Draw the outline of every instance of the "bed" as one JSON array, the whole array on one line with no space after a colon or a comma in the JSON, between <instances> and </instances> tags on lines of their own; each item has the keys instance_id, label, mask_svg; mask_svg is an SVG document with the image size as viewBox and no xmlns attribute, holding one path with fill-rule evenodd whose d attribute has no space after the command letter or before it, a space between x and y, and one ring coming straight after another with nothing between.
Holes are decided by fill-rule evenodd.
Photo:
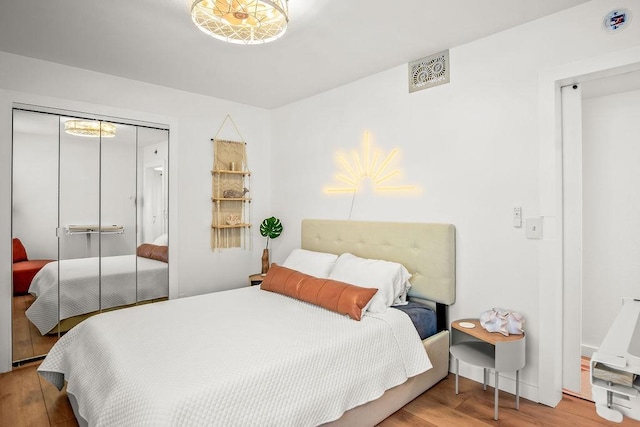
<instances>
[{"instance_id":1,"label":"bed","mask_svg":"<svg viewBox=\"0 0 640 427\"><path fill-rule=\"evenodd\" d=\"M409 299L437 304L441 330L422 342L408 316L400 310L389 309L381 313L364 313L360 321L309 303L261 289L257 286L181 299L102 314L83 323L66 334L53 348L38 370L42 376L60 388L67 382L67 392L80 425L349 425L375 425L445 377L448 372L449 333L446 329L445 307L455 301L455 233L453 225L313 220L303 220L301 249L332 254L350 253L358 257L402 263L412 275Z\"/></svg>"},{"instance_id":2,"label":"bed","mask_svg":"<svg viewBox=\"0 0 640 427\"><path fill-rule=\"evenodd\" d=\"M121 255L123 256L81 258L57 261L47 264L34 276L28 292L37 297L25 313L27 317L43 335L48 333L67 330L89 316L101 311L143 302L160 300L168 297L168 263L161 260L135 255ZM60 285L58 294L58 277Z\"/></svg>"}]
</instances>

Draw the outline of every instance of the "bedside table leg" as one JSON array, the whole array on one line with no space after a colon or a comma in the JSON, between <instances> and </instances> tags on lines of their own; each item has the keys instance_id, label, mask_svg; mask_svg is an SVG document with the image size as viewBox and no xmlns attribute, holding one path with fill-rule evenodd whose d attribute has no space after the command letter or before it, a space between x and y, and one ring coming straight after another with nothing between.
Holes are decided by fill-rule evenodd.
<instances>
[{"instance_id":1,"label":"bedside table leg","mask_svg":"<svg viewBox=\"0 0 640 427\"><path fill-rule=\"evenodd\" d=\"M515 406L516 410L519 410L519 371L516 371L516 402Z\"/></svg>"},{"instance_id":2,"label":"bedside table leg","mask_svg":"<svg viewBox=\"0 0 640 427\"><path fill-rule=\"evenodd\" d=\"M486 368L483 368L483 390L486 391L487 387L487 373L488 373Z\"/></svg>"},{"instance_id":3,"label":"bedside table leg","mask_svg":"<svg viewBox=\"0 0 640 427\"><path fill-rule=\"evenodd\" d=\"M497 370L495 373L495 385L494 406L494 420L498 420L498 404L499 384L498 385L499 378L499 374Z\"/></svg>"},{"instance_id":4,"label":"bedside table leg","mask_svg":"<svg viewBox=\"0 0 640 427\"><path fill-rule=\"evenodd\" d=\"M459 391L458 384L459 364L459 359L456 358L455 361L455 391L456 395L457 395Z\"/></svg>"}]
</instances>

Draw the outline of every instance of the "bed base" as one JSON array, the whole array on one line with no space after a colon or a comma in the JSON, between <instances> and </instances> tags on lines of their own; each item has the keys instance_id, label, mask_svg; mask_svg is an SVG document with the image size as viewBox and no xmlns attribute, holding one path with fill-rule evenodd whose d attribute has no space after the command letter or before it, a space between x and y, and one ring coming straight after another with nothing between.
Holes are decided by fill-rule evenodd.
<instances>
[{"instance_id":1,"label":"bed base","mask_svg":"<svg viewBox=\"0 0 640 427\"><path fill-rule=\"evenodd\" d=\"M447 377L449 370L449 331L442 331L433 336L423 340L423 344L434 368L409 379L405 383L388 390L379 398L345 412L340 419L322 425L328 427L357 427L374 426L397 411L443 379ZM79 415L76 398L71 394L67 393L72 409L80 427L85 427L89 424Z\"/></svg>"},{"instance_id":2,"label":"bed base","mask_svg":"<svg viewBox=\"0 0 640 427\"><path fill-rule=\"evenodd\" d=\"M83 321L95 315L105 312L112 311L135 306L140 305L164 301L166 301L169 299L166 297L142 301L136 303L127 305L114 307L84 314L63 319L59 321L57 326L52 329L47 335L55 335L59 333L65 333Z\"/></svg>"},{"instance_id":3,"label":"bed base","mask_svg":"<svg viewBox=\"0 0 640 427\"><path fill-rule=\"evenodd\" d=\"M442 331L433 336L423 340L423 344L431 361L433 368L421 374L411 378L402 384L386 391L380 398L357 407L345 412L341 418L323 426L337 427L366 426L374 426L397 411L443 379L447 377L449 370L449 331Z\"/></svg>"}]
</instances>

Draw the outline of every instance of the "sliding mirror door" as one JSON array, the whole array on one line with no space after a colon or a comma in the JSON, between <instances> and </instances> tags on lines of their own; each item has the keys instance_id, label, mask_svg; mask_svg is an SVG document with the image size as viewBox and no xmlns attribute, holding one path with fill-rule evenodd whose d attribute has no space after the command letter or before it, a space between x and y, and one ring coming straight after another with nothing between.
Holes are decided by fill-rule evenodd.
<instances>
[{"instance_id":1,"label":"sliding mirror door","mask_svg":"<svg viewBox=\"0 0 640 427\"><path fill-rule=\"evenodd\" d=\"M58 228L60 252L59 261L59 286L55 301L49 294L38 295L36 303L42 303L40 317L56 315L40 327L42 334L66 331L75 325L79 315L99 310L100 278L100 242L97 228L100 220L100 176L101 140L98 129L94 126L100 122L83 120L73 117L59 116L60 145L59 174L59 221Z\"/></svg>"},{"instance_id":2,"label":"sliding mirror door","mask_svg":"<svg viewBox=\"0 0 640 427\"><path fill-rule=\"evenodd\" d=\"M99 237L101 278L99 310L108 310L137 303L137 264L136 260L137 234L137 160L137 126L117 124L113 133L103 133L101 140L100 173L100 230Z\"/></svg>"},{"instance_id":3,"label":"sliding mirror door","mask_svg":"<svg viewBox=\"0 0 640 427\"><path fill-rule=\"evenodd\" d=\"M168 131L159 129L147 128L138 128L139 152L139 186L140 192L139 197L141 201L140 211L140 243L153 242L167 234L168 228Z\"/></svg>"},{"instance_id":4,"label":"sliding mirror door","mask_svg":"<svg viewBox=\"0 0 640 427\"><path fill-rule=\"evenodd\" d=\"M138 302L150 302L168 298L168 268L168 175L169 159L168 155L169 131L161 129L138 127L138 199L138 242L139 248L137 260L138 264L138 287L137 292Z\"/></svg>"},{"instance_id":5,"label":"sliding mirror door","mask_svg":"<svg viewBox=\"0 0 640 427\"><path fill-rule=\"evenodd\" d=\"M168 295L168 130L15 109L14 113L13 160L13 200L12 231L27 250L29 261L43 259L31 276L23 280L14 279L13 336L14 364L46 354L58 337L85 319L99 312L166 299ZM14 272L23 253L25 249L18 249L14 238Z\"/></svg>"},{"instance_id":6,"label":"sliding mirror door","mask_svg":"<svg viewBox=\"0 0 640 427\"><path fill-rule=\"evenodd\" d=\"M30 288L33 277L43 268L47 267L46 271L49 283L41 282L43 291L53 293L53 297L57 300L57 269L52 262L58 259L58 240L56 236L56 230L58 223L58 167L59 149L58 116L14 109L13 115L12 202L13 272L12 276L13 298L12 335L13 347L13 361L26 360L46 354L58 336L42 335L31 321L27 318L26 313L33 303L35 290ZM53 313L54 325L57 320L57 313ZM48 283L52 288L47 289Z\"/></svg>"}]
</instances>

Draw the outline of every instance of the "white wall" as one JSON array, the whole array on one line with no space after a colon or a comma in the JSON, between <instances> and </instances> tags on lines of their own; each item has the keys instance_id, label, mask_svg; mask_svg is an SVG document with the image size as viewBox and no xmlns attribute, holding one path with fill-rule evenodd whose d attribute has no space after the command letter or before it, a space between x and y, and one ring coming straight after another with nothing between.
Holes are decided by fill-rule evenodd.
<instances>
[{"instance_id":1,"label":"white wall","mask_svg":"<svg viewBox=\"0 0 640 427\"><path fill-rule=\"evenodd\" d=\"M137 226L136 209L137 188L136 177L137 172L136 157L137 152L136 141L136 127L118 125L116 137L112 138L103 138L100 147L100 172L99 177L100 187L100 220L103 225L124 225L124 234L100 235L100 256L114 256L134 253L137 246L136 224Z\"/></svg>"},{"instance_id":2,"label":"white wall","mask_svg":"<svg viewBox=\"0 0 640 427\"><path fill-rule=\"evenodd\" d=\"M167 231L164 215L168 212L168 202L165 183L168 170L168 132L164 141L139 148L138 160L139 164L138 178L140 188L142 188L141 199L137 201L140 215L139 241L151 243ZM154 170L159 167L163 167L162 171ZM154 130L154 135L161 135Z\"/></svg>"},{"instance_id":3,"label":"white wall","mask_svg":"<svg viewBox=\"0 0 640 427\"><path fill-rule=\"evenodd\" d=\"M58 145L57 136L19 133L14 140L13 161L13 237L19 238L27 250L27 254L30 259L57 259L58 253L58 243L55 233L58 217L57 207L58 197L57 187L58 179ZM57 130L58 122L57 117L47 115L43 119ZM34 114L20 112L20 114Z\"/></svg>"},{"instance_id":4,"label":"white wall","mask_svg":"<svg viewBox=\"0 0 640 427\"><path fill-rule=\"evenodd\" d=\"M61 134L60 151L60 175L59 198L60 226L64 228L69 225L82 224L98 224L100 217L100 178L101 166L100 141L96 139L79 140L77 137ZM98 256L98 235L69 235L62 233L60 239L60 251L59 255L61 259L70 259L91 256Z\"/></svg>"},{"instance_id":5,"label":"white wall","mask_svg":"<svg viewBox=\"0 0 640 427\"><path fill-rule=\"evenodd\" d=\"M13 236L21 239L31 259L58 259L58 241L55 232L59 220L62 228L72 224L98 224L100 206L102 224L115 224L124 226L124 233L115 235L103 235L100 247L102 256L113 256L134 253L136 246L136 127L119 123L115 138L104 139L101 148L99 140L73 136L62 133L58 142L59 116L50 114L21 111L15 111L14 117L20 116L21 129L14 132L13 149ZM60 241L60 259L66 259L93 256L98 256L98 235L69 235L62 233ZM145 154L140 150L140 178L143 174L143 165L160 166L168 159L167 142L145 147ZM168 131L143 128L140 132L154 132L168 140ZM152 217L148 218L149 226L160 226L162 222L159 215L156 223L152 224ZM161 227L156 234L149 242L161 234ZM58 178L58 164L60 160L61 172Z\"/></svg>"},{"instance_id":6,"label":"white wall","mask_svg":"<svg viewBox=\"0 0 640 427\"><path fill-rule=\"evenodd\" d=\"M169 224L170 242L170 297L186 296L247 285L247 276L260 268L261 242L258 227L252 227L254 245L251 251L237 249L215 252L210 250L212 141L227 113L231 115L247 144L249 166L252 172L252 214L256 221L270 215L271 185L270 167L271 147L271 114L266 110L116 77L0 52L0 200L0 283L4 284L0 289L0 372L10 369L11 347L10 341L11 315L11 227L11 110L14 102L99 114L170 125L170 217ZM231 139L238 138L232 128L226 125L219 136Z\"/></svg>"},{"instance_id":7,"label":"white wall","mask_svg":"<svg viewBox=\"0 0 640 427\"><path fill-rule=\"evenodd\" d=\"M525 316L527 332L527 365L521 376L523 396L537 401L539 377L550 367L540 365L539 358L545 338L538 333L545 302L539 300L540 241L525 239L524 230L512 228L511 214L514 206L522 206L524 218L540 215L541 181L538 133L539 76L550 68L637 45L640 35L638 25L614 35L602 31L602 19L613 5L604 0L599 0L450 50L452 83L411 94L407 91L407 69L404 65L276 110L273 116L273 154L272 158L273 212L288 228L273 248L275 262L282 261L289 250L298 244L300 220L304 218L347 218L351 209L351 195L326 195L321 189L335 181L333 176L341 170L334 157L338 151L360 150L364 132L369 130L372 143L386 153L399 146L403 153L396 165L403 170L403 182L419 185L419 191L408 194L377 194L366 191L357 194L351 219L440 222L454 223L457 229L457 301L450 311L450 318L473 317L494 306L517 310ZM639 13L637 2L627 0L615 5ZM481 371L463 366L463 374L481 380ZM505 373L501 384L514 391L513 374Z\"/></svg>"},{"instance_id":8,"label":"white wall","mask_svg":"<svg viewBox=\"0 0 640 427\"><path fill-rule=\"evenodd\" d=\"M637 192L640 178L640 90L612 95L585 99L583 105L583 231L582 345L586 349L598 349L621 307L623 297L640 298L640 197Z\"/></svg>"}]
</instances>

